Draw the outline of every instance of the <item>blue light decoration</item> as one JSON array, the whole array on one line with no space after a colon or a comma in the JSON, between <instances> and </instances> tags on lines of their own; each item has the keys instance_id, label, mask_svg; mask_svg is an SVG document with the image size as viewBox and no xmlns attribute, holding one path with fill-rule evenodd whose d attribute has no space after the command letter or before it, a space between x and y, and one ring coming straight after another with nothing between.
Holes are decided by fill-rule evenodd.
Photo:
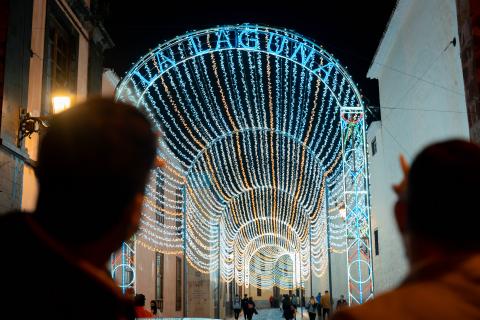
<instances>
[{"instance_id":1,"label":"blue light decoration","mask_svg":"<svg viewBox=\"0 0 480 320\"><path fill-rule=\"evenodd\" d=\"M234 281L239 285L267 288L274 286L286 289L302 287L311 276L321 277L328 268L328 252L347 252L350 303L361 303L373 297L369 202L364 107L359 91L349 75L336 59L322 48L297 33L263 26L245 24L213 28L189 33L162 44L141 58L126 75L116 90L116 99L135 105L147 114L162 135L158 155L168 161L165 169L155 169L146 191L147 197L140 230L136 238L136 243L152 250L179 255L185 250L188 263L202 273L214 273L220 268L221 278L227 282Z\"/></svg>"}]
</instances>

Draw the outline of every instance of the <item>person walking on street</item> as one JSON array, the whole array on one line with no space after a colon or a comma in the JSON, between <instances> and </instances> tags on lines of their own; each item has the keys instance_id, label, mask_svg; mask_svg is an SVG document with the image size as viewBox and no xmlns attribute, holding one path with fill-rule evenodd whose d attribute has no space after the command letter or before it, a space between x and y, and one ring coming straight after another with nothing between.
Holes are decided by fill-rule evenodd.
<instances>
[{"instance_id":1,"label":"person walking on street","mask_svg":"<svg viewBox=\"0 0 480 320\"><path fill-rule=\"evenodd\" d=\"M247 318L248 320L252 320L253 316L253 314L258 314L257 309L256 311L256 306L254 302L252 297L250 297L249 299L248 297L247 308Z\"/></svg>"},{"instance_id":2,"label":"person walking on street","mask_svg":"<svg viewBox=\"0 0 480 320\"><path fill-rule=\"evenodd\" d=\"M329 319L330 318L331 300L330 294L329 293L327 289L324 294L321 298L321 303L323 311L322 313L323 319L323 320L327 320L326 316L327 314Z\"/></svg>"},{"instance_id":3,"label":"person walking on street","mask_svg":"<svg viewBox=\"0 0 480 320\"><path fill-rule=\"evenodd\" d=\"M306 305L306 308L309 315L309 319L311 320L315 320L316 319L317 307L317 303L314 296L311 296L309 300Z\"/></svg>"},{"instance_id":4,"label":"person walking on street","mask_svg":"<svg viewBox=\"0 0 480 320\"><path fill-rule=\"evenodd\" d=\"M247 319L248 303L248 298L247 294L244 294L244 297L241 301L241 307L243 311L244 319L245 320Z\"/></svg>"},{"instance_id":5,"label":"person walking on street","mask_svg":"<svg viewBox=\"0 0 480 320\"><path fill-rule=\"evenodd\" d=\"M155 300L151 300L150 305L152 314L155 316L157 315L157 304Z\"/></svg>"},{"instance_id":6,"label":"person walking on street","mask_svg":"<svg viewBox=\"0 0 480 320\"><path fill-rule=\"evenodd\" d=\"M316 297L317 307L317 308L318 319L321 319L322 312L321 299L321 294L319 291Z\"/></svg>"},{"instance_id":7,"label":"person walking on street","mask_svg":"<svg viewBox=\"0 0 480 320\"><path fill-rule=\"evenodd\" d=\"M344 295L341 295L339 300L337 300L337 302L336 309L334 310L338 311L344 308L348 307L348 304L345 298L344 299Z\"/></svg>"},{"instance_id":8,"label":"person walking on street","mask_svg":"<svg viewBox=\"0 0 480 320\"><path fill-rule=\"evenodd\" d=\"M238 320L240 312L241 312L241 307L242 303L240 298L237 293L233 301L233 307L235 320Z\"/></svg>"},{"instance_id":9,"label":"person walking on street","mask_svg":"<svg viewBox=\"0 0 480 320\"><path fill-rule=\"evenodd\" d=\"M298 297L294 294L292 297L291 304L292 302L292 304L295 308L295 310L298 306L299 300L298 302Z\"/></svg>"},{"instance_id":10,"label":"person walking on street","mask_svg":"<svg viewBox=\"0 0 480 320\"><path fill-rule=\"evenodd\" d=\"M283 311L283 315L286 320L290 320L294 319L295 313L295 308L291 302L290 297L287 295L285 295L283 301L282 305Z\"/></svg>"},{"instance_id":11,"label":"person walking on street","mask_svg":"<svg viewBox=\"0 0 480 320\"><path fill-rule=\"evenodd\" d=\"M152 318L154 317L153 313L146 309L145 308L146 297L142 294L136 294L134 300L135 308L135 312L136 318Z\"/></svg>"}]
</instances>

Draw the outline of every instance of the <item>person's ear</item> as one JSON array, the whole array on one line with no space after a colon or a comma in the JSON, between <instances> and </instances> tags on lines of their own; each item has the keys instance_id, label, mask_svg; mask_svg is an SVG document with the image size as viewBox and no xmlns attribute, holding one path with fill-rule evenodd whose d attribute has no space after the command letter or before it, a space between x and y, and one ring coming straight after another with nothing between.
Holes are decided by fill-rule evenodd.
<instances>
[{"instance_id":1,"label":"person's ear","mask_svg":"<svg viewBox=\"0 0 480 320\"><path fill-rule=\"evenodd\" d=\"M398 229L402 235L406 233L407 229L407 205L405 201L399 199L399 200L396 201L394 208L395 217Z\"/></svg>"}]
</instances>

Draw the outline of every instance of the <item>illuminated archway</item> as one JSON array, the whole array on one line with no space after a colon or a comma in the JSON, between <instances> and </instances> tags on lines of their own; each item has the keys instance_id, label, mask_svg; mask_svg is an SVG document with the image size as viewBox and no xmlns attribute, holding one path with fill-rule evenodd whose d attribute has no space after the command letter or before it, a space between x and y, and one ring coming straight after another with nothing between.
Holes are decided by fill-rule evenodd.
<instances>
[{"instance_id":1,"label":"illuminated archway","mask_svg":"<svg viewBox=\"0 0 480 320\"><path fill-rule=\"evenodd\" d=\"M292 255L294 278L297 267L300 284L313 274L320 276L328 264L327 250L347 250L348 263L349 298L352 303L362 303L373 296L370 242L370 228L364 108L358 89L340 63L321 47L291 31L253 25L220 27L189 33L160 45L140 59L117 87L116 98L131 103L144 110L158 129L163 132L159 155L172 160L164 171L157 169L147 190L146 213L137 240L155 250L171 253L185 251L188 262L199 271L207 273L220 269L224 281L243 282L234 273L251 269L247 262L251 261L256 279L248 281L261 285L274 283L262 272L282 254ZM330 214L328 203L344 204L346 212L345 220ZM279 242L296 239L296 252L289 251ZM252 239L260 239L253 251L247 249ZM159 226L154 219L171 222Z\"/></svg>"}]
</instances>

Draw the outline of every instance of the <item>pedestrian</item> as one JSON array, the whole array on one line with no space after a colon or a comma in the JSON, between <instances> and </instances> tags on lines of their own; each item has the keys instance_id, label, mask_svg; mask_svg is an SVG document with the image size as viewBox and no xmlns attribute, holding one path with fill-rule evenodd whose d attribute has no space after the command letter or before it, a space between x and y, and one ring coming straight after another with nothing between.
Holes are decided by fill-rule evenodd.
<instances>
[{"instance_id":1,"label":"pedestrian","mask_svg":"<svg viewBox=\"0 0 480 320\"><path fill-rule=\"evenodd\" d=\"M344 295L342 295L341 294L340 299L337 300L336 311L338 311L346 307L348 307L348 304L345 298L344 299Z\"/></svg>"},{"instance_id":2,"label":"pedestrian","mask_svg":"<svg viewBox=\"0 0 480 320\"><path fill-rule=\"evenodd\" d=\"M274 300L273 296L270 296L269 300L270 304L270 307L272 308L275 306L273 304Z\"/></svg>"},{"instance_id":3,"label":"pedestrian","mask_svg":"<svg viewBox=\"0 0 480 320\"><path fill-rule=\"evenodd\" d=\"M285 294L284 299L282 304L283 310L283 315L286 320L289 320L294 319L295 313L295 308L291 302L291 300L289 296Z\"/></svg>"},{"instance_id":4,"label":"pedestrian","mask_svg":"<svg viewBox=\"0 0 480 320\"><path fill-rule=\"evenodd\" d=\"M236 294L234 299L233 302L233 307L235 320L238 320L240 312L241 312L242 307L242 303L240 298L238 294Z\"/></svg>"},{"instance_id":5,"label":"pedestrian","mask_svg":"<svg viewBox=\"0 0 480 320\"><path fill-rule=\"evenodd\" d=\"M254 314L258 314L257 309L256 311L256 306L254 302L252 297L250 297L248 298L247 307L247 318L248 320L252 320Z\"/></svg>"},{"instance_id":6,"label":"pedestrian","mask_svg":"<svg viewBox=\"0 0 480 320\"><path fill-rule=\"evenodd\" d=\"M347 319L351 320L362 319L376 320L381 319L437 319L459 319L468 320L480 318L480 254L480 239L477 235L480 217L477 201L479 197L480 165L480 147L476 144L459 140L450 140L428 146L416 156L410 170L405 159L401 156L401 167L404 173L404 179L393 188L397 196L394 212L396 222L410 266L410 272L397 289L380 295L362 305L341 310L334 316L336 320Z\"/></svg>"},{"instance_id":7,"label":"pedestrian","mask_svg":"<svg viewBox=\"0 0 480 320\"><path fill-rule=\"evenodd\" d=\"M248 304L248 298L247 294L244 294L244 298L241 301L241 305L244 317L244 320L248 319L247 318Z\"/></svg>"},{"instance_id":8,"label":"pedestrian","mask_svg":"<svg viewBox=\"0 0 480 320\"><path fill-rule=\"evenodd\" d=\"M157 315L157 304L155 300L151 300L150 305L152 314L155 316Z\"/></svg>"},{"instance_id":9,"label":"pedestrian","mask_svg":"<svg viewBox=\"0 0 480 320\"><path fill-rule=\"evenodd\" d=\"M309 315L309 319L311 320L315 320L316 318L317 308L317 304L316 300L314 296L311 296L309 300L306 305L306 308Z\"/></svg>"},{"instance_id":10,"label":"pedestrian","mask_svg":"<svg viewBox=\"0 0 480 320\"><path fill-rule=\"evenodd\" d=\"M321 319L322 312L321 301L321 294L319 291L316 297L317 306L317 310L318 318Z\"/></svg>"},{"instance_id":11,"label":"pedestrian","mask_svg":"<svg viewBox=\"0 0 480 320\"><path fill-rule=\"evenodd\" d=\"M325 292L323 296L321 298L321 302L323 313L322 311L322 316L324 320L328 318L326 318L327 315L329 319L330 318L331 300L331 298L328 290L325 290Z\"/></svg>"},{"instance_id":12,"label":"pedestrian","mask_svg":"<svg viewBox=\"0 0 480 320\"><path fill-rule=\"evenodd\" d=\"M146 300L145 295L141 294L136 294L134 299L135 307L135 312L136 318L153 318L153 313L145 309L145 304Z\"/></svg>"},{"instance_id":13,"label":"pedestrian","mask_svg":"<svg viewBox=\"0 0 480 320\"><path fill-rule=\"evenodd\" d=\"M86 101L54 116L41 140L35 169L38 181L39 191L35 209L33 213L14 212L0 215L0 249L3 261L9 261L13 263L0 263L0 274L4 275L1 289L8 293L1 298L0 319L11 319L10 310L24 310L24 304L25 288L42 288L34 299L29 299L28 305L38 319L133 319L135 315L133 300L126 298L105 269L112 253L133 236L139 226L146 183L155 159L157 139L147 118L137 109L128 105L99 98Z\"/></svg>"},{"instance_id":14,"label":"pedestrian","mask_svg":"<svg viewBox=\"0 0 480 320\"><path fill-rule=\"evenodd\" d=\"M298 299L296 295L294 294L292 297L291 302L292 304L295 308L295 310L298 306Z\"/></svg>"},{"instance_id":15,"label":"pedestrian","mask_svg":"<svg viewBox=\"0 0 480 320\"><path fill-rule=\"evenodd\" d=\"M279 307L282 312L283 309L283 302L285 298L286 295L282 295L280 299Z\"/></svg>"}]
</instances>

